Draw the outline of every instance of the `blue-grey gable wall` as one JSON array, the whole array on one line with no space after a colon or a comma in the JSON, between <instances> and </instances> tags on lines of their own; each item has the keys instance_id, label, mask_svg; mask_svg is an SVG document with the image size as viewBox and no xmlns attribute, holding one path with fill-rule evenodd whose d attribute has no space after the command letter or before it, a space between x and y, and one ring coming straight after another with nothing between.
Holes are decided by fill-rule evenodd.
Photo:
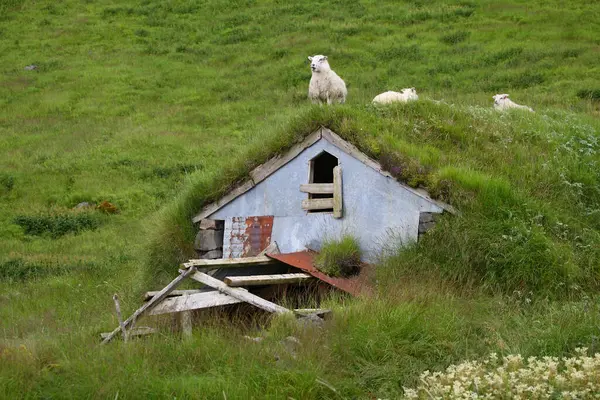
<instances>
[{"instance_id":1,"label":"blue-grey gable wall","mask_svg":"<svg viewBox=\"0 0 600 400\"><path fill-rule=\"evenodd\" d=\"M271 241L276 241L281 252L285 253L305 250L307 248L318 250L324 239L337 238L346 233L353 235L359 240L366 261L375 261L382 250L417 240L418 234L419 212L442 213L442 208L426 198L408 189L392 178L383 175L324 139L320 139L270 176L249 191L230 202L207 218L225 220L224 257L241 256L228 247L227 230L231 228L231 217L242 217L268 215L274 216ZM338 158L342 170L343 192L343 219L334 219L332 213L308 213L302 209L301 202L309 196L299 190L300 185L309 182L309 161L322 152L326 151Z\"/></svg>"}]
</instances>

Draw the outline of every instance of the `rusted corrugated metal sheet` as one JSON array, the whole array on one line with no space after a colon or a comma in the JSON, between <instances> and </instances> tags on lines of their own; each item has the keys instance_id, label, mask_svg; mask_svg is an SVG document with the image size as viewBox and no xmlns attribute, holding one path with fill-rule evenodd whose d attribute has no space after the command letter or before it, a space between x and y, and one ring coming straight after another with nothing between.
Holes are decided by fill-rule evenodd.
<instances>
[{"instance_id":1,"label":"rusted corrugated metal sheet","mask_svg":"<svg viewBox=\"0 0 600 400\"><path fill-rule=\"evenodd\" d=\"M256 256L270 244L273 225L274 216L253 216L249 217L232 217L231 224L226 223L224 235L225 235L224 246L224 257L229 258L245 257Z\"/></svg>"},{"instance_id":2,"label":"rusted corrugated metal sheet","mask_svg":"<svg viewBox=\"0 0 600 400\"><path fill-rule=\"evenodd\" d=\"M339 289L356 296L363 294L369 294L372 289L370 285L370 277L374 267L369 264L363 264L360 274L349 278L331 277L319 271L314 265L314 256L318 253L310 251L297 252L284 254L267 254L267 256L280 261L291 266L298 268L323 281Z\"/></svg>"}]
</instances>

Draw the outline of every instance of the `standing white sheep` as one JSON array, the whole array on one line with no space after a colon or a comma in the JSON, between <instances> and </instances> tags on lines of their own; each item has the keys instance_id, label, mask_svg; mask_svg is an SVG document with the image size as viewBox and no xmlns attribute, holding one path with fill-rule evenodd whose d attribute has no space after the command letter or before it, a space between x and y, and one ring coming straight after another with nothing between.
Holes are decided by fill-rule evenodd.
<instances>
[{"instance_id":1,"label":"standing white sheep","mask_svg":"<svg viewBox=\"0 0 600 400\"><path fill-rule=\"evenodd\" d=\"M387 104L395 102L403 102L414 101L418 100L418 96L415 88L406 88L401 90L403 92L388 91L380 94L375 97L372 102L378 104Z\"/></svg>"},{"instance_id":2,"label":"standing white sheep","mask_svg":"<svg viewBox=\"0 0 600 400\"><path fill-rule=\"evenodd\" d=\"M494 108L501 111L513 108L524 109L534 113L534 110L527 106L517 104L508 98L510 96L507 94L497 94L493 96L494 102Z\"/></svg>"},{"instance_id":3,"label":"standing white sheep","mask_svg":"<svg viewBox=\"0 0 600 400\"><path fill-rule=\"evenodd\" d=\"M347 95L347 90L344 82L330 67L327 60L327 56L319 55L307 57L311 62L312 75L309 86L308 97L314 103L321 103L326 102L327 104L338 103L344 103Z\"/></svg>"}]
</instances>

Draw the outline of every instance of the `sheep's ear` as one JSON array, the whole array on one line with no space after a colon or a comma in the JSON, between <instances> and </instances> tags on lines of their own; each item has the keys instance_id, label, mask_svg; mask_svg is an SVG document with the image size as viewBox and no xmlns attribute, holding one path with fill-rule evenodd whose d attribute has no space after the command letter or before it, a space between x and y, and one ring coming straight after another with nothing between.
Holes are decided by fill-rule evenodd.
<instances>
[{"instance_id":1,"label":"sheep's ear","mask_svg":"<svg viewBox=\"0 0 600 400\"><path fill-rule=\"evenodd\" d=\"M326 56L325 56L321 59L326 60L329 58Z\"/></svg>"},{"instance_id":2,"label":"sheep's ear","mask_svg":"<svg viewBox=\"0 0 600 400\"><path fill-rule=\"evenodd\" d=\"M312 56L308 56L308 60L311 61L313 60L313 57Z\"/></svg>"},{"instance_id":3,"label":"sheep's ear","mask_svg":"<svg viewBox=\"0 0 600 400\"><path fill-rule=\"evenodd\" d=\"M507 94L505 94L501 96L501 99L506 99L510 96Z\"/></svg>"}]
</instances>

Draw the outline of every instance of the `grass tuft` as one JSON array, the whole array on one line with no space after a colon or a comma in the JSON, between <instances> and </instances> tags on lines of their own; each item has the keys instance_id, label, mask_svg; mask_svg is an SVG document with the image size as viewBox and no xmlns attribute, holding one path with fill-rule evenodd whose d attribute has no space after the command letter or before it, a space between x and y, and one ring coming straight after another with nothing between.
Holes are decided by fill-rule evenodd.
<instances>
[{"instance_id":1,"label":"grass tuft","mask_svg":"<svg viewBox=\"0 0 600 400\"><path fill-rule=\"evenodd\" d=\"M340 240L325 240L319 252L315 258L315 266L322 272L333 277L348 277L356 274L360 271L361 263L361 251L357 239L350 235L344 235Z\"/></svg>"}]
</instances>

